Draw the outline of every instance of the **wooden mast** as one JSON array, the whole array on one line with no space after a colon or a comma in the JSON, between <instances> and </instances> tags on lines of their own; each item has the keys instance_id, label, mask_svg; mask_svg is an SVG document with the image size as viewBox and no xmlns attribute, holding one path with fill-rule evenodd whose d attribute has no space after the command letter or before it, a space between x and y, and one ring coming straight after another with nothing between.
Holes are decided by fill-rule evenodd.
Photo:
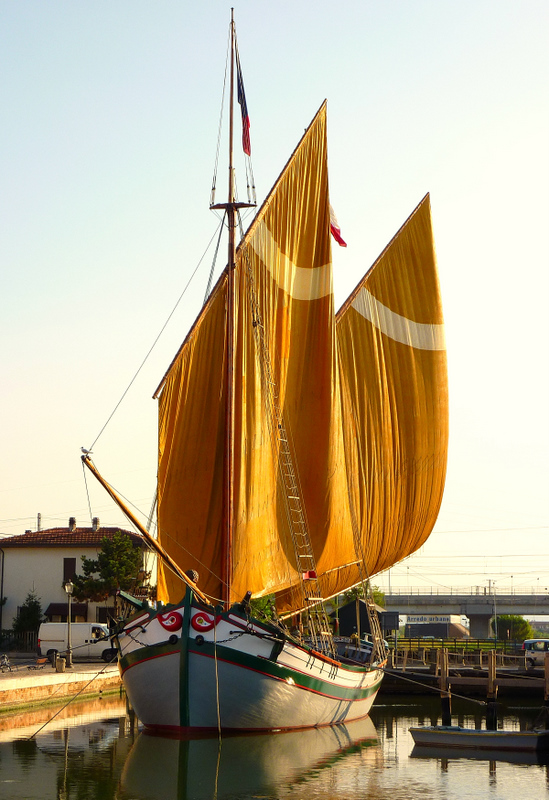
<instances>
[{"instance_id":1,"label":"wooden mast","mask_svg":"<svg viewBox=\"0 0 549 800\"><path fill-rule=\"evenodd\" d=\"M228 201L224 203L211 205L210 209L223 209L227 215L228 237L228 250L227 273L228 278L227 295L226 348L227 365L226 376L225 441L223 471L222 557L222 572L223 600L229 606L231 601L232 551L234 516L234 361L235 339L235 276L236 230L238 209L245 207L254 207L254 203L236 203L233 158L233 138L234 71L236 44L234 17L234 8L231 9L230 37L230 58L229 145Z\"/></svg>"},{"instance_id":2,"label":"wooden mast","mask_svg":"<svg viewBox=\"0 0 549 800\"><path fill-rule=\"evenodd\" d=\"M235 297L234 293L235 245L234 171L233 162L233 123L235 39L234 18L234 9L231 9L231 46L229 121L229 175L228 198L226 210L229 236L228 248L227 335L226 411L225 422L223 523L223 598L228 607L231 599L232 551L234 508L233 490L234 486L234 333Z\"/></svg>"}]
</instances>

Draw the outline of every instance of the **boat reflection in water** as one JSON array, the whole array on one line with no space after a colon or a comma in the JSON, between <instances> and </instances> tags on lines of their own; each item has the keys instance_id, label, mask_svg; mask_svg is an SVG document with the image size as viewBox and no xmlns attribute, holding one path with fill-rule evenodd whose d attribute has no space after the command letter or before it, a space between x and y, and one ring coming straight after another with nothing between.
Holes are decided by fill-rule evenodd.
<instances>
[{"instance_id":1,"label":"boat reflection in water","mask_svg":"<svg viewBox=\"0 0 549 800\"><path fill-rule=\"evenodd\" d=\"M497 762L502 762L510 764L535 765L549 765L549 753L545 752L511 751L496 749L473 749L467 748L428 746L414 745L411 754L411 758L422 759L435 759L442 762L443 767L447 767L449 762L458 759L468 759L476 761Z\"/></svg>"},{"instance_id":2,"label":"boat reflection in water","mask_svg":"<svg viewBox=\"0 0 549 800\"><path fill-rule=\"evenodd\" d=\"M299 731L252 735L223 736L221 742L217 737L187 740L164 738L143 733L138 737L126 761L122 775L120 799L149 800L197 800L216 798L247 796L255 792L269 792L284 784L295 784L317 776L323 769L332 767L340 758L363 750L368 763L377 764L381 757L375 726L369 717L351 723Z\"/></svg>"}]
</instances>

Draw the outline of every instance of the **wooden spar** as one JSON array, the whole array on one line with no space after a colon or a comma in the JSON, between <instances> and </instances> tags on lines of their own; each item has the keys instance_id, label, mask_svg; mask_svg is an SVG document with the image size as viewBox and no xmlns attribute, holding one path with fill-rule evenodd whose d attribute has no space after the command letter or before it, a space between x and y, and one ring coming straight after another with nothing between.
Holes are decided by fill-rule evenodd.
<instances>
[{"instance_id":1,"label":"wooden spar","mask_svg":"<svg viewBox=\"0 0 549 800\"><path fill-rule=\"evenodd\" d=\"M231 599L232 551L234 504L234 335L235 292L234 279L235 257L235 227L233 152L233 113L234 91L234 58L235 36L233 10L231 8L231 56L230 79L229 124L229 180L227 210L226 208L229 235L228 252L227 329L227 355L224 472L223 527L224 534L223 541L223 598L228 607Z\"/></svg>"},{"instance_id":2,"label":"wooden spar","mask_svg":"<svg viewBox=\"0 0 549 800\"><path fill-rule=\"evenodd\" d=\"M137 519L114 490L100 474L88 455L83 455L81 460L120 508L130 521L140 532L152 548L175 573L182 580L189 586L198 598L208 605L212 605L211 601L183 571L177 564Z\"/></svg>"},{"instance_id":3,"label":"wooden spar","mask_svg":"<svg viewBox=\"0 0 549 800\"><path fill-rule=\"evenodd\" d=\"M221 560L222 572L223 601L229 606L231 602L232 554L234 515L234 400L235 297L236 235L237 215L239 208L255 207L255 203L246 203L236 202L233 159L234 117L233 111L234 97L234 68L236 56L236 40L234 18L234 9L231 9L230 38L231 45L229 119L229 155L228 198L226 203L210 205L210 209L222 209L226 211L228 231L227 294L226 349L226 380L225 437L223 473L222 552Z\"/></svg>"}]
</instances>

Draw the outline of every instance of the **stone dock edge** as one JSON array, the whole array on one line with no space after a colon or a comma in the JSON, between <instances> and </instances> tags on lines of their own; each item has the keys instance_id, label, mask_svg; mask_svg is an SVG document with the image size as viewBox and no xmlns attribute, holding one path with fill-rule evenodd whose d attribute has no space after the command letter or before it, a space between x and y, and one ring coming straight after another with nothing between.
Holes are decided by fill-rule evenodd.
<instances>
[{"instance_id":1,"label":"stone dock edge","mask_svg":"<svg viewBox=\"0 0 549 800\"><path fill-rule=\"evenodd\" d=\"M12 709L47 702L56 702L75 696L80 693L81 697L116 691L123 688L117 664L105 667L97 667L93 665L79 666L77 669L58 673L47 667L42 670L28 670L24 671L20 668L16 671L2 674L0 681L0 714Z\"/></svg>"}]
</instances>

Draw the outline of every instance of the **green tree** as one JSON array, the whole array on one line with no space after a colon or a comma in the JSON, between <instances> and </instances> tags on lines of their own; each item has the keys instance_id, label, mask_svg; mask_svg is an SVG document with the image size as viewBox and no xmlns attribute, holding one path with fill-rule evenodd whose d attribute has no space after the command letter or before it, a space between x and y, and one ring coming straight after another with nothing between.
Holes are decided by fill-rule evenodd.
<instances>
[{"instance_id":1,"label":"green tree","mask_svg":"<svg viewBox=\"0 0 549 800\"><path fill-rule=\"evenodd\" d=\"M33 589L27 596L19 611L19 615L14 619L12 627L13 631L18 634L30 631L37 631L42 621L43 617L41 605L41 599L37 597L36 593Z\"/></svg>"},{"instance_id":2,"label":"green tree","mask_svg":"<svg viewBox=\"0 0 549 800\"><path fill-rule=\"evenodd\" d=\"M364 598L364 589L362 583L343 593L343 605L353 600ZM385 607L385 594L377 586L373 585L371 586L374 602L381 607Z\"/></svg>"},{"instance_id":3,"label":"green tree","mask_svg":"<svg viewBox=\"0 0 549 800\"><path fill-rule=\"evenodd\" d=\"M497 615L497 633L498 639L523 640L533 638L533 629L529 622L521 616L517 615ZM496 633L496 618L491 621L492 630Z\"/></svg>"},{"instance_id":4,"label":"green tree","mask_svg":"<svg viewBox=\"0 0 549 800\"><path fill-rule=\"evenodd\" d=\"M82 565L83 575L76 575L73 580L74 588L74 595L77 600L89 600L97 602L107 599L112 593L119 589L129 591L135 588L139 583L139 579L144 577L141 571L142 565L142 552L138 544L134 544L131 538L127 534L117 531L112 538L103 537L97 559L89 559L82 555Z\"/></svg>"},{"instance_id":5,"label":"green tree","mask_svg":"<svg viewBox=\"0 0 549 800\"><path fill-rule=\"evenodd\" d=\"M275 618L275 604L274 595L270 594L250 601L251 613L255 618L270 620Z\"/></svg>"}]
</instances>

